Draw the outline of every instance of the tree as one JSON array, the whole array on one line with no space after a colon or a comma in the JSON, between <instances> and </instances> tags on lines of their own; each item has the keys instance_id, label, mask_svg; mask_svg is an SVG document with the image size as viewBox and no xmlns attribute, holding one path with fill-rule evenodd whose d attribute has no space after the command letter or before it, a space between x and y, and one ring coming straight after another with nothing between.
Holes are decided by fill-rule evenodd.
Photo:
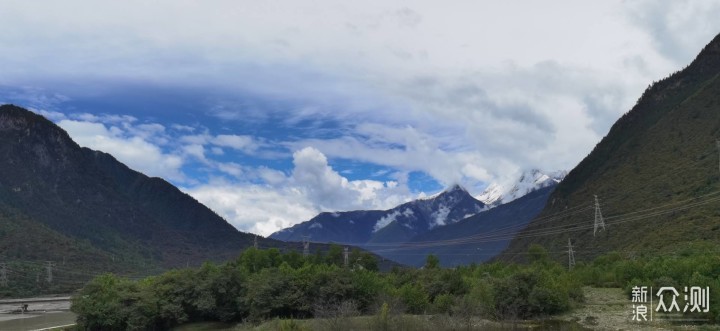
<instances>
[{"instance_id":1,"label":"tree","mask_svg":"<svg viewBox=\"0 0 720 331\"><path fill-rule=\"evenodd\" d=\"M424 268L427 269L435 269L439 268L440 261L438 257L436 255L432 254L431 254L427 256L426 261Z\"/></svg>"},{"instance_id":2,"label":"tree","mask_svg":"<svg viewBox=\"0 0 720 331\"><path fill-rule=\"evenodd\" d=\"M409 283L404 285L399 289L399 293L400 297L403 302L407 307L409 313L414 314L423 314L429 303L428 296L425 290L420 286L416 284Z\"/></svg>"},{"instance_id":3,"label":"tree","mask_svg":"<svg viewBox=\"0 0 720 331\"><path fill-rule=\"evenodd\" d=\"M528 254L530 258L530 262L535 263L544 263L548 261L549 259L547 250L542 246L537 244L532 244L528 249Z\"/></svg>"},{"instance_id":4,"label":"tree","mask_svg":"<svg viewBox=\"0 0 720 331\"><path fill-rule=\"evenodd\" d=\"M335 244L331 244L325 260L327 264L332 264L338 266L343 266L344 263L343 250L340 246Z\"/></svg>"}]
</instances>

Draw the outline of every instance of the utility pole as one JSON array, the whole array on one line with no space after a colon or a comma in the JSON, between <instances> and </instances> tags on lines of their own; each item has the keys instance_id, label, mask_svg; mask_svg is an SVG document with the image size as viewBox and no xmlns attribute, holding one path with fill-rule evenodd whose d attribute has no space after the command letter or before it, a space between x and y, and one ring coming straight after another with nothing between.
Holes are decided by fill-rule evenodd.
<instances>
[{"instance_id":1,"label":"utility pole","mask_svg":"<svg viewBox=\"0 0 720 331\"><path fill-rule=\"evenodd\" d=\"M6 263L0 263L0 287L7 287L8 285L7 267Z\"/></svg>"},{"instance_id":2,"label":"utility pole","mask_svg":"<svg viewBox=\"0 0 720 331\"><path fill-rule=\"evenodd\" d=\"M52 270L54 263L50 261L48 261L46 262L47 276L47 280L48 284L51 284L53 280Z\"/></svg>"},{"instance_id":3,"label":"utility pole","mask_svg":"<svg viewBox=\"0 0 720 331\"><path fill-rule=\"evenodd\" d=\"M310 246L309 237L307 236L303 236L303 255L304 257L308 257L310 252Z\"/></svg>"},{"instance_id":4,"label":"utility pole","mask_svg":"<svg viewBox=\"0 0 720 331\"><path fill-rule=\"evenodd\" d=\"M568 245L569 269L570 270L575 266L575 262L574 253L570 238L568 238Z\"/></svg>"},{"instance_id":5,"label":"utility pole","mask_svg":"<svg viewBox=\"0 0 720 331\"><path fill-rule=\"evenodd\" d=\"M604 231L605 229L605 223L601 212L600 205L597 195L594 196L595 202L595 212L594 231L593 233L595 237L599 227L600 229Z\"/></svg>"},{"instance_id":6,"label":"utility pole","mask_svg":"<svg viewBox=\"0 0 720 331\"><path fill-rule=\"evenodd\" d=\"M720 155L720 139L715 139L715 145L717 145L718 149L718 155ZM718 156L718 170L720 170L720 156Z\"/></svg>"},{"instance_id":7,"label":"utility pole","mask_svg":"<svg viewBox=\"0 0 720 331\"><path fill-rule=\"evenodd\" d=\"M346 269L349 265L349 255L348 248L347 245L344 249L344 266Z\"/></svg>"}]
</instances>

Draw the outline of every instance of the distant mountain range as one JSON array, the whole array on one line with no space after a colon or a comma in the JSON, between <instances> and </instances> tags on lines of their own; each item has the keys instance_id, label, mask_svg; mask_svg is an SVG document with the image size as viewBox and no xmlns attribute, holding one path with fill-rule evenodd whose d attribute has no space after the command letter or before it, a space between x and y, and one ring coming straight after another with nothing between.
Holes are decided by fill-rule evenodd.
<instances>
[{"instance_id":1,"label":"distant mountain range","mask_svg":"<svg viewBox=\"0 0 720 331\"><path fill-rule=\"evenodd\" d=\"M486 209L483 203L475 199L462 187L456 185L433 197L415 200L384 211L377 210L322 213L310 220L279 231L272 234L269 238L287 241L302 241L304 236L315 242L338 242L360 244L372 243L403 242L419 234L424 233L434 228L454 223L460 220L478 213Z\"/></svg>"},{"instance_id":2,"label":"distant mountain range","mask_svg":"<svg viewBox=\"0 0 720 331\"><path fill-rule=\"evenodd\" d=\"M523 229L544 207L556 184L550 184L517 199L443 227L439 227L425 233L417 235L407 242L399 245L389 246L370 245L366 247L389 259L413 266L421 267L424 263L427 255L433 254L439 257L441 265L445 267L452 267L474 263L481 263L493 258L502 252L519 231Z\"/></svg>"},{"instance_id":3,"label":"distant mountain range","mask_svg":"<svg viewBox=\"0 0 720 331\"><path fill-rule=\"evenodd\" d=\"M350 244L360 246L392 260L409 265L421 266L427 254L438 254L443 265L448 266L487 260L502 251L514 234L543 208L547 196L564 175L563 171L548 176L537 170L532 170L522 174L518 181L507 189L497 185L491 185L485 195L492 204L488 205L470 195L462 186L455 185L433 196L408 202L388 210L366 210L343 212L324 212L307 221L273 233L269 238L287 241L301 241L306 238L313 242ZM491 243L484 242L478 245L465 242L459 245L453 242L466 237L481 236L499 229L503 230L503 237ZM452 242L441 245L428 246L423 243L438 240ZM483 254L459 255L472 249Z\"/></svg>"},{"instance_id":4,"label":"distant mountain range","mask_svg":"<svg viewBox=\"0 0 720 331\"><path fill-rule=\"evenodd\" d=\"M650 86L640 97L635 106L615 123L609 132L557 187L550 198L554 203L548 204L534 221L520 232L500 258L507 260L522 260L529 246L535 243L545 246L557 260L567 260L566 251L569 239L573 243L576 260L588 260L608 251L616 251L629 258L646 254L676 254L691 242L707 242L720 245L720 175L716 142L720 137L720 34L704 48L689 66ZM594 195L597 195L606 226L595 231Z\"/></svg>"}]
</instances>

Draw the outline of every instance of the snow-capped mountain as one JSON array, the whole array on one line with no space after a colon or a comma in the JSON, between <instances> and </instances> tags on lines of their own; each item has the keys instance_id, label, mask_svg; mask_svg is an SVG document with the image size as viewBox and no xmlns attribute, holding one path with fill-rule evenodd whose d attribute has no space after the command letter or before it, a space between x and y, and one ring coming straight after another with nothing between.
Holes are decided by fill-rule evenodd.
<instances>
[{"instance_id":1,"label":"snow-capped mountain","mask_svg":"<svg viewBox=\"0 0 720 331\"><path fill-rule=\"evenodd\" d=\"M510 202L536 190L557 184L567 175L567 171L544 172L537 169L533 169L523 173L514 185L510 186L506 186L496 183L489 185L484 192L475 198L491 207L496 206Z\"/></svg>"},{"instance_id":2,"label":"snow-capped mountain","mask_svg":"<svg viewBox=\"0 0 720 331\"><path fill-rule=\"evenodd\" d=\"M271 238L289 241L301 241L304 235L317 242L344 242L360 244L372 242L377 243L400 243L408 240L418 234L462 220L487 209L485 205L473 197L462 187L457 184L440 193L427 198L419 199L405 203L389 210L381 211L374 210L366 211L354 211L330 213L322 213L310 220L272 234Z\"/></svg>"},{"instance_id":3,"label":"snow-capped mountain","mask_svg":"<svg viewBox=\"0 0 720 331\"><path fill-rule=\"evenodd\" d=\"M536 190L511 202L504 204L451 224L436 228L414 237L405 245L396 249L392 247L385 246L378 254L397 262L408 265L419 267L423 265L428 254L433 254L439 257L441 265L445 267L452 267L474 263L481 263L491 259L505 249L517 232L524 228L544 207L549 197L554 190L556 185L550 186ZM467 240L477 235L492 236L489 240ZM423 245L423 243L438 243L445 242L441 245Z\"/></svg>"}]
</instances>

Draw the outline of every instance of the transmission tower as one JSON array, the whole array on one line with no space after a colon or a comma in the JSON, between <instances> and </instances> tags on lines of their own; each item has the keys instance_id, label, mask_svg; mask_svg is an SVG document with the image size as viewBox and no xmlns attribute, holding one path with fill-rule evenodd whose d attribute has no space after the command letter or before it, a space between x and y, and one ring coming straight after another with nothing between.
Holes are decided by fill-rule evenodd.
<instances>
[{"instance_id":1,"label":"transmission tower","mask_svg":"<svg viewBox=\"0 0 720 331\"><path fill-rule=\"evenodd\" d=\"M568 260L569 265L569 269L571 269L575 266L575 262L574 253L570 238L568 238L568 254L569 262Z\"/></svg>"},{"instance_id":2,"label":"transmission tower","mask_svg":"<svg viewBox=\"0 0 720 331\"><path fill-rule=\"evenodd\" d=\"M50 261L47 261L46 263L47 277L46 281L47 279L48 284L51 284L53 280L52 269L54 265L54 263Z\"/></svg>"},{"instance_id":3,"label":"transmission tower","mask_svg":"<svg viewBox=\"0 0 720 331\"><path fill-rule=\"evenodd\" d=\"M349 264L349 258L348 247L345 247L344 250L344 267L347 268Z\"/></svg>"},{"instance_id":4,"label":"transmission tower","mask_svg":"<svg viewBox=\"0 0 720 331\"><path fill-rule=\"evenodd\" d=\"M303 236L303 255L304 257L308 257L310 252L310 246L309 237L307 236Z\"/></svg>"},{"instance_id":5,"label":"transmission tower","mask_svg":"<svg viewBox=\"0 0 720 331\"><path fill-rule=\"evenodd\" d=\"M5 263L0 263L0 287L7 287L8 285L7 266Z\"/></svg>"},{"instance_id":6,"label":"transmission tower","mask_svg":"<svg viewBox=\"0 0 720 331\"><path fill-rule=\"evenodd\" d=\"M594 196L595 202L595 212L594 231L593 233L595 237L599 227L600 229L604 231L605 229L605 223L602 215L599 201L597 195Z\"/></svg>"},{"instance_id":7,"label":"transmission tower","mask_svg":"<svg viewBox=\"0 0 720 331\"><path fill-rule=\"evenodd\" d=\"M255 235L254 240L254 247L257 251L258 247L258 244L257 235Z\"/></svg>"}]
</instances>

